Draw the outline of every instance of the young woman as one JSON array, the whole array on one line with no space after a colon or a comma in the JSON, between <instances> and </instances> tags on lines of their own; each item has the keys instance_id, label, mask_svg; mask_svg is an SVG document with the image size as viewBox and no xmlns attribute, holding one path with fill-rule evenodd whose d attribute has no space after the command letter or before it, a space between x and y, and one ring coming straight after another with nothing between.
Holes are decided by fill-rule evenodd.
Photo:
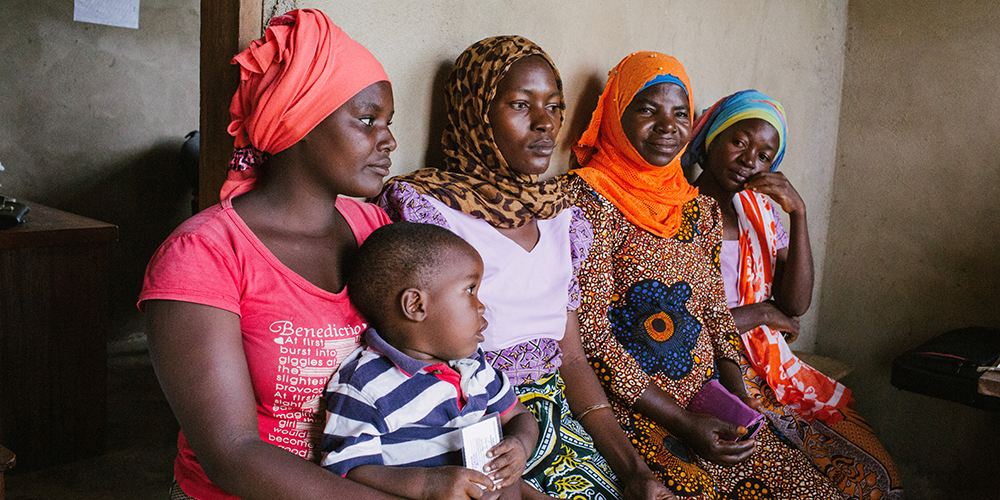
<instances>
[{"instance_id":1,"label":"young woman","mask_svg":"<svg viewBox=\"0 0 1000 500\"><path fill-rule=\"evenodd\" d=\"M745 90L721 99L700 117L693 127L691 144L683 164L699 163L704 170L695 183L701 193L716 200L721 208L723 232L720 260L727 301L741 335L743 347L742 372L754 402L786 439L796 444L850 498L903 498L900 482L893 463L866 422L853 409L849 390L796 358L788 346L798 334L798 318L809 308L813 283L813 267L804 202L787 178L778 170L786 148L787 128L784 111L779 102L755 90ZM776 207L789 214L790 228L786 233Z\"/></svg>"},{"instance_id":2,"label":"young woman","mask_svg":"<svg viewBox=\"0 0 1000 500\"><path fill-rule=\"evenodd\" d=\"M724 387L738 397L747 398L739 371L739 340L725 302L717 261L723 226L716 203L688 184L680 167L680 156L688 142L692 121L690 84L682 65L671 57L651 51L630 54L613 69L590 124L574 149L581 168L573 170L577 202L594 229L595 241L580 271L581 304L579 314L584 347L610 399L620 423L651 469L679 498L839 499L843 496L797 449L791 448L768 427L761 427L752 439L747 439L747 429L705 414L686 411L687 404L708 380L719 377Z\"/></svg>"},{"instance_id":3,"label":"young woman","mask_svg":"<svg viewBox=\"0 0 1000 500\"><path fill-rule=\"evenodd\" d=\"M264 37L234 59L241 69L241 84L232 101L230 133L235 136L234 168L222 191L222 202L185 221L159 248L149 264L138 306L146 313L151 358L162 387L181 426L172 498L225 499L386 498L383 494L330 473L316 464L324 419L320 398L323 388L344 357L355 349L366 324L349 302L344 285L344 262L372 230L390 221L381 209L338 196L377 196L390 165L389 153L397 146L388 127L393 113L393 97L387 76L376 59L317 10L297 10L273 19Z\"/></svg>"},{"instance_id":4,"label":"young woman","mask_svg":"<svg viewBox=\"0 0 1000 500\"><path fill-rule=\"evenodd\" d=\"M460 55L446 85L448 122L442 141L447 160L442 168L428 168L391 180L379 202L392 218L447 226L475 247L483 258L485 269L479 296L486 307L487 328L483 347L491 363L510 377L522 401L539 421L539 444L527 465L525 498L542 496L539 492L564 498L614 499L667 498L671 495L651 473L621 431L582 350L575 310L578 302L576 270L586 254L593 235L578 211L573 209L563 179L539 182L538 175L546 171L563 118L562 84L551 60L541 48L520 36L493 37L477 42Z\"/></svg>"}]
</instances>

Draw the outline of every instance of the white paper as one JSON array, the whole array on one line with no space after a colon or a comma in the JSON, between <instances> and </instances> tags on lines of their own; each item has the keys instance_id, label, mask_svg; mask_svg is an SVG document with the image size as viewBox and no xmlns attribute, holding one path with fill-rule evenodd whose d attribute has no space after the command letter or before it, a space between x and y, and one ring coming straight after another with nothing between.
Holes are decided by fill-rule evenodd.
<instances>
[{"instance_id":1,"label":"white paper","mask_svg":"<svg viewBox=\"0 0 1000 500\"><path fill-rule=\"evenodd\" d=\"M74 0L74 20L83 22L138 29L139 17L139 0Z\"/></svg>"},{"instance_id":2,"label":"white paper","mask_svg":"<svg viewBox=\"0 0 1000 500\"><path fill-rule=\"evenodd\" d=\"M465 467L482 472L484 467L492 459L487 456L487 452L501 442L501 429L499 415L495 413L485 417L480 421L461 429L464 463Z\"/></svg>"}]
</instances>

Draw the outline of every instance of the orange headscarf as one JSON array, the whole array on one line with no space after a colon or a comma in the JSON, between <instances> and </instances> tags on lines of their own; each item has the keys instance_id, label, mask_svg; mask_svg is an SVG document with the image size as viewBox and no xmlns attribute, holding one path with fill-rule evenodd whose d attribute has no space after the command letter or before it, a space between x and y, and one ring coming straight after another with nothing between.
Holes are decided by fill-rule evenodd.
<instances>
[{"instance_id":1,"label":"orange headscarf","mask_svg":"<svg viewBox=\"0 0 1000 500\"><path fill-rule=\"evenodd\" d=\"M278 153L299 141L328 116L357 93L376 82L389 80L381 65L367 49L352 39L319 10L302 8L271 19L264 38L253 41L247 49L235 56L232 63L240 65L241 80L230 107L232 119L227 131L235 138L234 167L221 191L222 200L252 189L256 176L252 158L259 158L261 152L269 154Z\"/></svg>"},{"instance_id":2,"label":"orange headscarf","mask_svg":"<svg viewBox=\"0 0 1000 500\"><path fill-rule=\"evenodd\" d=\"M671 75L683 84L689 106L693 106L689 80L682 65L672 57L657 52L636 52L623 59L609 74L609 79L588 127L573 149L581 168L573 171L581 177L596 191L611 201L632 224L661 237L672 237L680 227L681 206L698 195L698 191L687 182L680 165L683 148L667 166L657 167L646 162L628 140L621 126L623 113L634 97L649 82L660 76Z\"/></svg>"}]
</instances>

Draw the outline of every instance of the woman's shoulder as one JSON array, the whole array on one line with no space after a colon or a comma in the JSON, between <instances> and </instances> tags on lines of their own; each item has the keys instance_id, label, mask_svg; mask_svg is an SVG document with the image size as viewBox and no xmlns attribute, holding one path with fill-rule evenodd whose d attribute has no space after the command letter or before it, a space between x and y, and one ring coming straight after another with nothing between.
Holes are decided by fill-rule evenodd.
<instances>
[{"instance_id":1,"label":"woman's shoulder","mask_svg":"<svg viewBox=\"0 0 1000 500\"><path fill-rule=\"evenodd\" d=\"M391 222L384 210L377 205L347 197L340 197L337 201L337 208L348 220L354 228L356 224L362 224L376 228Z\"/></svg>"},{"instance_id":2,"label":"woman's shoulder","mask_svg":"<svg viewBox=\"0 0 1000 500\"><path fill-rule=\"evenodd\" d=\"M401 179L395 179L386 185L377 201L379 206L387 213L389 218L394 221L404 221L427 223L450 229L450 225L442 211L431 202L431 198L422 194L410 184Z\"/></svg>"},{"instance_id":3,"label":"woman's shoulder","mask_svg":"<svg viewBox=\"0 0 1000 500\"><path fill-rule=\"evenodd\" d=\"M210 245L222 247L230 247L248 231L228 200L218 204L214 205L194 215L179 225L164 241L163 246L179 240L188 241L198 241L205 245Z\"/></svg>"},{"instance_id":4,"label":"woman's shoulder","mask_svg":"<svg viewBox=\"0 0 1000 500\"><path fill-rule=\"evenodd\" d=\"M612 203L599 193L583 178L572 173L567 174L569 178L570 193L574 200L574 205L583 210L585 214L593 211L613 213L617 212L617 208Z\"/></svg>"}]
</instances>

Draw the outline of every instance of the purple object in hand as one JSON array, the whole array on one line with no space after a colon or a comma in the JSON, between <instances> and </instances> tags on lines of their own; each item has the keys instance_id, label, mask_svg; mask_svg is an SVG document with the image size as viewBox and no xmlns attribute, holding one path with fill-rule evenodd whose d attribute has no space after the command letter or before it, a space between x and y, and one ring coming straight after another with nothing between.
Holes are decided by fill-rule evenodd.
<instances>
[{"instance_id":1,"label":"purple object in hand","mask_svg":"<svg viewBox=\"0 0 1000 500\"><path fill-rule=\"evenodd\" d=\"M699 413L708 414L727 422L733 423L747 428L748 432L737 440L742 441L753 437L763 425L763 415L748 406L736 396L729 392L716 378L706 383L696 395L692 398L687 407L688 411Z\"/></svg>"}]
</instances>

